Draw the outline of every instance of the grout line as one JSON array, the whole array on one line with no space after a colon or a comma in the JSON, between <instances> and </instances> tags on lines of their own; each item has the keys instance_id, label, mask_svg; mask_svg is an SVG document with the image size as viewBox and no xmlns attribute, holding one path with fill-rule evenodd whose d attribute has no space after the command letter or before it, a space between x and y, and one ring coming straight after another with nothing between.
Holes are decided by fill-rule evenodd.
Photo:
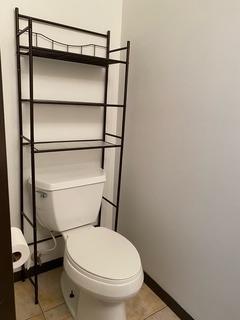
<instances>
[{"instance_id":1,"label":"grout line","mask_svg":"<svg viewBox=\"0 0 240 320\"><path fill-rule=\"evenodd\" d=\"M43 309L41 305L40 300L39 301L39 305L42 312L43 318L46 320L46 319Z\"/></svg>"},{"instance_id":2,"label":"grout line","mask_svg":"<svg viewBox=\"0 0 240 320\"><path fill-rule=\"evenodd\" d=\"M151 317L161 311L167 308L168 306L167 305L162 308L156 311L149 315L145 318L143 319L145 320L149 319Z\"/></svg>"},{"instance_id":3,"label":"grout line","mask_svg":"<svg viewBox=\"0 0 240 320\"><path fill-rule=\"evenodd\" d=\"M44 320L47 320L46 316L45 318L45 313L43 311L43 316Z\"/></svg>"},{"instance_id":4,"label":"grout line","mask_svg":"<svg viewBox=\"0 0 240 320\"><path fill-rule=\"evenodd\" d=\"M41 315L45 316L44 315L43 312L40 313L36 315L34 315L23 320L30 320ZM42 311L42 309L40 310ZM45 317L44 318L45 320Z\"/></svg>"},{"instance_id":5,"label":"grout line","mask_svg":"<svg viewBox=\"0 0 240 320\"><path fill-rule=\"evenodd\" d=\"M50 308L44 311L42 308L43 313L47 313L47 312L56 308L65 304L65 302L61 302L63 303L60 303L54 306L55 307L50 307Z\"/></svg>"},{"instance_id":6,"label":"grout line","mask_svg":"<svg viewBox=\"0 0 240 320\"><path fill-rule=\"evenodd\" d=\"M41 303L40 298L38 302L38 303L42 312L43 313L44 313Z\"/></svg>"}]
</instances>

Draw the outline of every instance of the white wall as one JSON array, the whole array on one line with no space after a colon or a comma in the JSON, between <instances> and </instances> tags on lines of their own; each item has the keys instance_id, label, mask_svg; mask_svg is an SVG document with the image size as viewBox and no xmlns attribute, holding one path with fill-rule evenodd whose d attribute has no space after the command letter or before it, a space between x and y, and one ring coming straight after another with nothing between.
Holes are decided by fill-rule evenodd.
<instances>
[{"instance_id":1,"label":"white wall","mask_svg":"<svg viewBox=\"0 0 240 320\"><path fill-rule=\"evenodd\" d=\"M119 47L121 36L122 1L99 0L85 1L76 0L64 1L55 0L51 1L33 1L25 0L21 1L5 0L1 2L0 17L0 42L2 58L3 79L7 145L11 219L13 226L19 226L20 221L19 210L19 165L17 86L14 7L19 7L20 13L104 33L111 29L111 48ZM34 94L36 98L49 99L90 101L103 102L103 84L104 74L103 69L85 65L40 59L34 59ZM47 106L41 105L35 107L36 129L36 140L94 139L101 138L102 130L101 123L103 111L98 108L86 108L66 106ZM38 168L64 163L89 162L99 162L100 151L85 152L72 152L37 155L36 162ZM98 38L87 37L78 33L54 28L50 29L42 25L34 25L34 31L41 32L57 40L71 44L79 44L93 42L103 44ZM118 93L118 68L114 67L110 71L109 102L117 103ZM26 57L22 59L23 77L23 97L28 97L27 76L28 61ZM112 198L113 176L114 167L108 164L108 182L105 189L105 194ZM116 110L108 113L107 125L110 131L114 132L116 125ZM103 221L105 225L112 226L112 210L105 207ZM24 133L28 136L29 127L28 106L23 106L24 114ZM29 178L29 154L25 152L25 181ZM29 213L29 192L25 182L25 210ZM45 260L62 255L62 245L53 255L45 257ZM26 223L27 239L31 241L31 230ZM114 151L107 151L107 159L112 157L114 162ZM45 237L46 232L40 229L39 238ZM21 38L27 37L24 34Z\"/></svg>"},{"instance_id":2,"label":"white wall","mask_svg":"<svg viewBox=\"0 0 240 320\"><path fill-rule=\"evenodd\" d=\"M240 255L239 251L240 235L240 137L240 43L239 39L240 21L240 2L232 0L204 0L198 1L158 0L125 0L123 12L123 40L130 39L132 43L128 109L120 219L120 230L132 240L140 251L145 271L152 277L196 319L205 320L239 320L240 272Z\"/></svg>"}]
</instances>

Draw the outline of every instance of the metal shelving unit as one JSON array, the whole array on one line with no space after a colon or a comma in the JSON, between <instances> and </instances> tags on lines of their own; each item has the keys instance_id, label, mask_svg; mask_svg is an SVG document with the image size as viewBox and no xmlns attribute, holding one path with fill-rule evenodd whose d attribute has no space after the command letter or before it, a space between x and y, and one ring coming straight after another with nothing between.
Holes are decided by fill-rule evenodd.
<instances>
[{"instance_id":1,"label":"metal shelving unit","mask_svg":"<svg viewBox=\"0 0 240 320\"><path fill-rule=\"evenodd\" d=\"M35 180L35 170L36 154L40 153L61 152L79 150L102 149L102 154L101 165L104 169L105 161L105 149L110 148L120 148L119 170L117 186L117 196L116 203L105 197L102 199L115 208L115 229L117 231L122 169L124 139L127 96L127 90L129 63L130 43L128 40L126 47L124 47L110 50L110 30L105 34L83 29L54 22L20 14L17 7L15 10L16 34L17 70L18 88L19 123L20 163L20 194L21 226L22 231L24 232L25 221L33 228L33 242L28 245L33 245L34 253L34 278L29 278L35 289L35 303L38 303L38 262L37 251L38 243L49 240L50 238L38 240L37 235L36 202L35 194L36 189ZM66 61L97 66L105 69L104 84L104 102L92 102L70 101L36 99L34 96L33 77L34 79L33 66L33 58L36 57ZM93 140L46 141L36 141L34 131L35 126L34 119L34 108L36 104L61 105L67 105L94 107L101 107L103 111L102 126L102 138ZM33 32L33 23L40 24L76 31L105 39L106 43L106 47L93 44L78 45L80 46L67 44L56 41L40 33ZM108 94L109 66L115 64L121 64L125 66L124 98L122 104L112 104L108 103ZM32 218L28 217L24 210L24 196L23 189L24 185L23 170L24 159L22 150L26 147L30 148L31 160L31 171L32 183L31 187L32 213ZM121 135L116 135L106 131L107 108L120 108L122 111L122 118ZM29 98L22 97L22 83L21 56L27 56L29 69ZM30 107L30 137L24 136L23 129L23 106ZM109 57L112 52L126 51L126 56L125 60L117 60ZM51 48L39 47L39 41L40 37L47 39L51 44ZM100 57L95 54L98 47L106 51L105 57ZM28 36L28 46L21 44L21 36L24 34ZM85 47L91 47L93 50L93 55L88 55L84 54ZM111 143L107 141L108 137L116 138L120 143ZM25 21L26 27L20 30L20 20ZM63 50L56 50L56 44L61 44ZM79 49L79 53L71 52L72 47ZM25 271L23 267L22 274L23 280L25 277ZM101 210L99 216L99 226L101 221Z\"/></svg>"}]
</instances>

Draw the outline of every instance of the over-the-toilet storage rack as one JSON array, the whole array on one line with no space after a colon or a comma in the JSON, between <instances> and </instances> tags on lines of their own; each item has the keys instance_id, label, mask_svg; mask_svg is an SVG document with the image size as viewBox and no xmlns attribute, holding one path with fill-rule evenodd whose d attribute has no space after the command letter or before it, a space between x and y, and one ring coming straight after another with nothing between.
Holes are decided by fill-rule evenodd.
<instances>
[{"instance_id":1,"label":"over-the-toilet storage rack","mask_svg":"<svg viewBox=\"0 0 240 320\"><path fill-rule=\"evenodd\" d=\"M35 193L36 189L35 180L35 162L36 154L41 153L70 151L75 150L98 149L102 149L102 157L101 164L103 169L105 164L105 148L120 148L119 172L118 175L116 203L104 197L102 198L115 208L115 231L117 228L119 207L122 165L124 139L127 93L127 89L129 62L130 42L124 47L110 50L110 31L104 34L37 18L20 14L17 7L15 10L16 34L17 68L18 90L20 145L20 192L21 228L24 233L24 219L33 229L33 242L34 256L33 279L29 277L35 289L35 303L38 303L38 260L37 251L38 243L45 240L38 241L37 236L36 202ZM104 102L91 102L71 101L45 100L35 99L33 92L33 57L37 57L67 61L97 66L101 67L105 69L104 84ZM103 111L102 132L102 138L94 140L45 141L35 141L34 132L34 104L65 105L101 107ZM33 31L33 23L44 24L55 27L76 31L93 36L104 38L106 42L105 48L106 52L105 57L96 56L96 49L101 46L93 44L87 45L92 47L93 51L92 55L83 54L83 50L86 45L74 46L79 48L79 53L75 53L71 52L71 44L60 44L65 46L65 50L56 50L56 43L60 43ZM123 104L112 104L108 103L109 64L123 64L125 67ZM23 152L23 147L30 147L31 161L31 172L32 182L31 189L32 211L32 217L27 216L24 210L24 194L23 189L24 185L23 168L24 161ZM122 116L121 135L106 132L106 124L107 108L122 108ZM28 62L29 68L28 72L29 82L29 98L22 97L22 83L21 56L28 56ZM23 129L23 104L28 104L30 109L30 137L24 136ZM109 58L111 53L125 50L126 56L124 60L117 60ZM38 46L38 37L46 37L51 43L51 48L46 48ZM28 46L21 45L20 39L23 34L28 35ZM107 137L112 137L120 142L114 144L106 141ZM26 28L20 29L20 20L24 20L26 24ZM23 268L22 273L23 278L26 276ZM101 214L99 214L99 223L100 225Z\"/></svg>"}]
</instances>

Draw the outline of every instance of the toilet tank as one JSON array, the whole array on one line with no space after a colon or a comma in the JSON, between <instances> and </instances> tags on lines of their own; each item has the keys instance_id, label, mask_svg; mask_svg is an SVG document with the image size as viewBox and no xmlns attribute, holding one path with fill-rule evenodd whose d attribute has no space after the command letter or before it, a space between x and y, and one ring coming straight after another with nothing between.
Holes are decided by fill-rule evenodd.
<instances>
[{"instance_id":1,"label":"toilet tank","mask_svg":"<svg viewBox=\"0 0 240 320\"><path fill-rule=\"evenodd\" d=\"M104 183L106 179L103 169L86 166L66 166L64 167L57 167L45 170L41 169L36 175L36 203L37 215L39 222L50 230L61 232L81 226L94 223L97 219L101 203L103 193ZM29 179L30 185L31 183L31 179Z\"/></svg>"}]
</instances>

